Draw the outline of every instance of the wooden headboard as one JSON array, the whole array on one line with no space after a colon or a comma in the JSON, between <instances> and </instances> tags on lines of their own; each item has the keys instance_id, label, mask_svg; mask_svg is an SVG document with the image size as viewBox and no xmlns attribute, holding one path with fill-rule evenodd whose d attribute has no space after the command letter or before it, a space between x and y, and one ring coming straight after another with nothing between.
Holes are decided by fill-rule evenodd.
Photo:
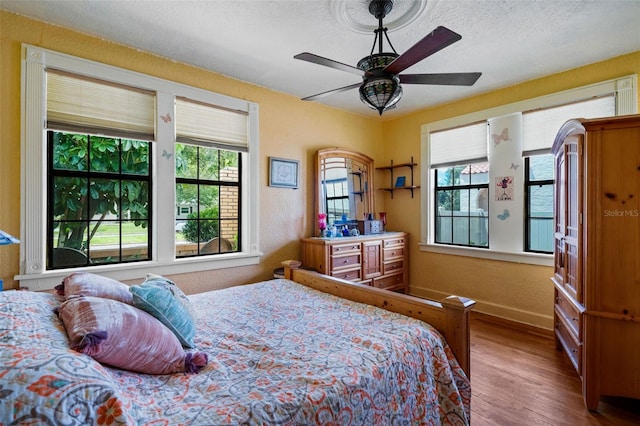
<instances>
[{"instance_id":1,"label":"wooden headboard","mask_svg":"<svg viewBox=\"0 0 640 426\"><path fill-rule=\"evenodd\" d=\"M475 301L466 298L455 296L449 296L439 302L363 285L307 270L299 269L301 262L293 260L283 261L285 278L315 289L321 291L356 302L364 303L424 321L434 327L444 336L465 373L470 379L470 345L469 312L475 305Z\"/></svg>"}]
</instances>

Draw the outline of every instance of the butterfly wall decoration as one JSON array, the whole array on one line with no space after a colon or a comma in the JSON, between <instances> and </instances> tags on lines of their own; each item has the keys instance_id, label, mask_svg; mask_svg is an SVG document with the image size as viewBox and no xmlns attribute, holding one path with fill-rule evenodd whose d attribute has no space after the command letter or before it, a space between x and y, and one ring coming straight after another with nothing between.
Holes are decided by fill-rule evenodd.
<instances>
[{"instance_id":1,"label":"butterfly wall decoration","mask_svg":"<svg viewBox=\"0 0 640 426\"><path fill-rule=\"evenodd\" d=\"M508 209L504 209L502 214L498 214L497 217L499 219L502 221L503 221L507 220L510 216L510 213Z\"/></svg>"},{"instance_id":2,"label":"butterfly wall decoration","mask_svg":"<svg viewBox=\"0 0 640 426\"><path fill-rule=\"evenodd\" d=\"M501 133L498 134L492 133L491 136L496 147L503 141L510 141L509 134L509 130L508 128L504 128Z\"/></svg>"}]
</instances>

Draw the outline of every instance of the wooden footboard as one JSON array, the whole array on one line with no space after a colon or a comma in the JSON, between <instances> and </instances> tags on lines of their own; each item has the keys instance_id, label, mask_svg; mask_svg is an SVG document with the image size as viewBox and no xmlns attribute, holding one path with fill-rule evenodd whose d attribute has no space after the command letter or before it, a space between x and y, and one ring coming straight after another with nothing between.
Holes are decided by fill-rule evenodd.
<instances>
[{"instance_id":1,"label":"wooden footboard","mask_svg":"<svg viewBox=\"0 0 640 426\"><path fill-rule=\"evenodd\" d=\"M437 329L444 336L465 373L470 379L470 347L469 312L475 304L473 300L456 296L450 296L438 302L367 286L317 273L313 271L298 269L301 263L293 260L283 261L285 278L289 279L309 287L350 300L371 305L424 321Z\"/></svg>"}]
</instances>

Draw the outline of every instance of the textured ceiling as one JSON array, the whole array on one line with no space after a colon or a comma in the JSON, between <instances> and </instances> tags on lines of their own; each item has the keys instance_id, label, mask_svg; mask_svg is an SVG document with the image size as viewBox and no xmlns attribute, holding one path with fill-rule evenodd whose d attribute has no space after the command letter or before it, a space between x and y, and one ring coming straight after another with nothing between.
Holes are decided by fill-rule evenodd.
<instances>
[{"instance_id":1,"label":"textured ceiling","mask_svg":"<svg viewBox=\"0 0 640 426\"><path fill-rule=\"evenodd\" d=\"M209 0L205 1L59 0L0 0L0 8L137 48L298 97L303 97L359 82L357 75L292 59L295 54L309 52L355 66L359 59L370 53L374 38L373 33L364 32L378 23L367 11L368 0ZM420 1L396 0L394 9L385 20L391 41L397 52L402 53L436 27L442 25L462 35L461 40L409 68L405 73L482 72L480 79L471 87L403 85L404 94L396 109L384 113L383 119L393 117L631 52L640 50L640 0L426 0ZM338 108L372 116L378 113L363 106L355 89L323 98L319 102Z\"/></svg>"}]
</instances>

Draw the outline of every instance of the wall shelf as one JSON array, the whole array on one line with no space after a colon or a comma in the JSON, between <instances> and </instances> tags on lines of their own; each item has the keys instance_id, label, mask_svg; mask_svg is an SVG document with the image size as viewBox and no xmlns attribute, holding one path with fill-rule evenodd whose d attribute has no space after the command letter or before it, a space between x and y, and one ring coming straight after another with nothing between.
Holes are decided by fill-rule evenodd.
<instances>
[{"instance_id":1,"label":"wall shelf","mask_svg":"<svg viewBox=\"0 0 640 426\"><path fill-rule=\"evenodd\" d=\"M410 190L412 199L414 195L414 190L420 188L420 186L414 184L414 167L418 165L414 160L413 155L410 162L404 163L394 164L392 159L389 166L376 167L376 171L377 170L389 171L390 175L390 186L386 187L381 187L377 189L391 193L391 197L393 200L393 192L396 190ZM397 183L394 179L394 171L399 168L405 168L403 167L409 168L410 172L410 178L409 185L403 184L405 185L396 186Z\"/></svg>"}]
</instances>

